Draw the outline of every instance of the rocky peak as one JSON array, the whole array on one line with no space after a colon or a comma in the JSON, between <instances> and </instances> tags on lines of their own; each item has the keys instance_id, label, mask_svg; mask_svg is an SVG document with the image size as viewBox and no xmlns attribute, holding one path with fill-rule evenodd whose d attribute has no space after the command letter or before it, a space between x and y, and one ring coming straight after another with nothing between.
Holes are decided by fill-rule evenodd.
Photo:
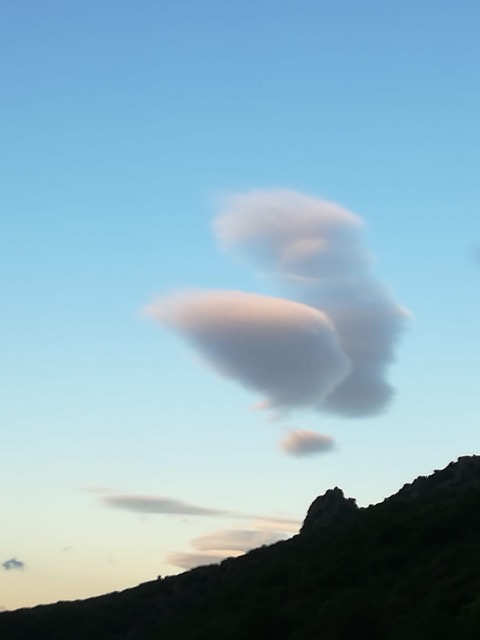
<instances>
[{"instance_id":1,"label":"rocky peak","mask_svg":"<svg viewBox=\"0 0 480 640\"><path fill-rule=\"evenodd\" d=\"M309 508L304 522L300 530L300 534L310 534L333 524L339 524L358 511L355 499L351 498L346 499L343 492L340 488L336 487L334 489L330 489L323 495L316 498Z\"/></svg>"}]
</instances>

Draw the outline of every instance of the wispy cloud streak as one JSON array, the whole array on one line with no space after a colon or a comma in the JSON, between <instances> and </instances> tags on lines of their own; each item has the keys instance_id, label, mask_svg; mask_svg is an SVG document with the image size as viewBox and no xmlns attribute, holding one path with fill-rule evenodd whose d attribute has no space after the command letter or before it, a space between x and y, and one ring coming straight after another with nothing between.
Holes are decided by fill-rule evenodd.
<instances>
[{"instance_id":1,"label":"wispy cloud streak","mask_svg":"<svg viewBox=\"0 0 480 640\"><path fill-rule=\"evenodd\" d=\"M270 522L272 530L261 526L254 529L237 529L216 531L196 538L190 543L196 552L179 552L170 554L166 557L168 563L185 569L207 564L217 563L229 557L237 557L253 549L278 542L291 536L292 521L287 519L279 520L265 518L264 523ZM298 531L298 523L295 523L294 532ZM277 527L282 523L283 529Z\"/></svg>"},{"instance_id":2,"label":"wispy cloud streak","mask_svg":"<svg viewBox=\"0 0 480 640\"><path fill-rule=\"evenodd\" d=\"M106 507L147 514L180 514L194 516L223 516L228 515L228 512L216 509L198 506L170 498L161 496L148 496L125 494L107 495L101 498L102 505Z\"/></svg>"},{"instance_id":3,"label":"wispy cloud streak","mask_svg":"<svg viewBox=\"0 0 480 640\"><path fill-rule=\"evenodd\" d=\"M218 564L228 556L224 554L209 554L186 552L178 552L169 554L166 558L167 563L173 566L179 567L186 570L205 565Z\"/></svg>"}]
</instances>

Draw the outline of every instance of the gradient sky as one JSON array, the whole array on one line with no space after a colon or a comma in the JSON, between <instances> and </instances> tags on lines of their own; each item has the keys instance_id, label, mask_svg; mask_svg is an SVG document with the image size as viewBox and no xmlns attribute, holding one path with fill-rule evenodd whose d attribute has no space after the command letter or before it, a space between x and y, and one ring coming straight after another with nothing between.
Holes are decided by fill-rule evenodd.
<instances>
[{"instance_id":1,"label":"gradient sky","mask_svg":"<svg viewBox=\"0 0 480 640\"><path fill-rule=\"evenodd\" d=\"M314 497L337 485L363 505L379 501L419 474L427 474L461 455L479 452L478 398L480 287L480 189L480 44L478 38L480 6L476 0L403 0L245 0L235 3L222 0L41 2L20 0L4 4L0 23L1 69L0 172L1 372L0 398L2 511L0 541L0 608L14 608L122 589L202 561L198 554L214 559L292 534ZM397 395L384 413L358 418L298 409L275 421L252 409L260 395L218 375L179 337L144 314L145 305L187 289L238 290L266 296L287 295L261 268L222 251L211 225L231 195L258 189L287 190L338 203L364 220L362 243L373 258L372 271L411 316L395 348L396 360L387 373ZM313 455L289 455L278 443L290 441L292 429L323 434Z\"/></svg>"}]
</instances>

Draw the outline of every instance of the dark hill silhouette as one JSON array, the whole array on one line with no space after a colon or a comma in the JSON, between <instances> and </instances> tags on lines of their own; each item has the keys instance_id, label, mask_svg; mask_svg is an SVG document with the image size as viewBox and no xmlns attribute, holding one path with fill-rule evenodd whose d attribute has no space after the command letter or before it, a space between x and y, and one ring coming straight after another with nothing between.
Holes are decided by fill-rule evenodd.
<instances>
[{"instance_id":1,"label":"dark hill silhouette","mask_svg":"<svg viewBox=\"0 0 480 640\"><path fill-rule=\"evenodd\" d=\"M421 477L378 505L360 509L337 488L316 499L309 510L300 534L289 540L255 550L239 558L225 560L219 565L197 568L179 575L146 583L125 591L76 602L65 602L0 614L0 639L5 640L242 640L252 639L287 640L480 640L480 456L462 458L428 477Z\"/></svg>"}]
</instances>

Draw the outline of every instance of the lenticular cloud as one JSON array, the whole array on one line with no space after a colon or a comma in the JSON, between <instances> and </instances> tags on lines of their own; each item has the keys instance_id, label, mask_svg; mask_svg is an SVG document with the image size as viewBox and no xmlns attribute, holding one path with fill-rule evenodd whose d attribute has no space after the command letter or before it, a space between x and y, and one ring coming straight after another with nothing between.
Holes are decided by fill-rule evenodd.
<instances>
[{"instance_id":1,"label":"lenticular cloud","mask_svg":"<svg viewBox=\"0 0 480 640\"><path fill-rule=\"evenodd\" d=\"M273 408L314 407L338 386L350 371L350 363L341 346L332 322L319 310L301 303L284 299L236 291L203 291L178 294L150 306L146 312L161 322L184 335L214 366L224 376L235 379L245 386L263 394L266 406Z\"/></svg>"},{"instance_id":2,"label":"lenticular cloud","mask_svg":"<svg viewBox=\"0 0 480 640\"><path fill-rule=\"evenodd\" d=\"M393 395L393 390L387 379L388 368L394 359L396 344L407 314L393 299L388 290L372 273L370 257L363 243L361 219L338 205L289 191L254 191L229 198L225 212L214 221L214 229L222 248L251 258L282 284L290 299L279 298L236 291L199 291L179 293L153 303L146 310L148 315L182 335L222 374L261 394L264 398L263 406L276 409L307 408L351 416L373 415L384 409ZM294 439L284 444L285 450L298 455L303 443ZM309 439L306 449L318 451L320 442Z\"/></svg>"}]
</instances>

